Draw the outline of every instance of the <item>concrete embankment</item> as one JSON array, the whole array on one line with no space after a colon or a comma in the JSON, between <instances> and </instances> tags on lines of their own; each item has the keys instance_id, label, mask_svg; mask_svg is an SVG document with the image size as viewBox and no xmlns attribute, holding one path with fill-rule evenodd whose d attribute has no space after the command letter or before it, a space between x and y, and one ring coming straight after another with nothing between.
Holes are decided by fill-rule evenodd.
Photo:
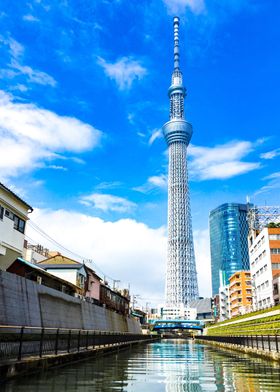
<instances>
[{"instance_id":1,"label":"concrete embankment","mask_svg":"<svg viewBox=\"0 0 280 392\"><path fill-rule=\"evenodd\" d=\"M205 344L209 344L218 348L221 349L239 352L253 356L277 362L280 366L280 353L275 351L270 351L264 350L254 347L247 347L242 345L220 342L219 342L211 340L201 339L197 338L196 341L198 343Z\"/></svg>"},{"instance_id":2,"label":"concrete embankment","mask_svg":"<svg viewBox=\"0 0 280 392\"><path fill-rule=\"evenodd\" d=\"M11 378L27 374L43 371L54 367L63 366L74 362L92 359L107 353L115 352L135 344L144 343L149 343L158 339L157 337L149 340L143 340L139 336L139 340L117 343L101 347L93 347L82 351L71 353L63 353L55 355L47 355L41 358L32 357L28 357L20 361L9 360L4 363L0 364L0 384Z\"/></svg>"},{"instance_id":3,"label":"concrete embankment","mask_svg":"<svg viewBox=\"0 0 280 392\"><path fill-rule=\"evenodd\" d=\"M0 271L0 325L61 328L93 330L138 333L142 333L139 322L134 318L122 315L101 306L96 305L79 298L76 298L61 292L8 272Z\"/></svg>"}]
</instances>

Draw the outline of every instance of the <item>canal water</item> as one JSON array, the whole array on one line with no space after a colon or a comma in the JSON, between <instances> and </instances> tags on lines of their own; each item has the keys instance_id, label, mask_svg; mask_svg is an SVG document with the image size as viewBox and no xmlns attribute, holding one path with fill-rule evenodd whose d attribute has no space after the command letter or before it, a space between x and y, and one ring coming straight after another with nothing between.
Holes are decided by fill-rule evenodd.
<instances>
[{"instance_id":1,"label":"canal water","mask_svg":"<svg viewBox=\"0 0 280 392\"><path fill-rule=\"evenodd\" d=\"M280 391L280 367L270 362L229 351L221 351L209 345L197 344L190 340L177 340L173 339L154 343L137 345L129 349L124 349L116 353L107 354L96 359L78 363L9 381L0 387L1 392L80 392L117 391L134 392L180 392L221 391L256 392Z\"/></svg>"}]
</instances>

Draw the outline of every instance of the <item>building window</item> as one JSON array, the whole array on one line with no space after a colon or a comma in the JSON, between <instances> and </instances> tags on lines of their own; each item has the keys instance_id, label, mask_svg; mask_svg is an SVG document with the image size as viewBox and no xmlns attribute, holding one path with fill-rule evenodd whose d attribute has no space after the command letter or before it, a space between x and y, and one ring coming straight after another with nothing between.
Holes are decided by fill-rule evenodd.
<instances>
[{"instance_id":1,"label":"building window","mask_svg":"<svg viewBox=\"0 0 280 392\"><path fill-rule=\"evenodd\" d=\"M5 212L5 216L10 219L14 221L14 229L22 233L24 233L25 227L25 221L20 218L12 212L10 210L6 209Z\"/></svg>"},{"instance_id":2,"label":"building window","mask_svg":"<svg viewBox=\"0 0 280 392\"><path fill-rule=\"evenodd\" d=\"M270 264L272 265L272 270L276 270L280 269L280 263L274 263Z\"/></svg>"},{"instance_id":3,"label":"building window","mask_svg":"<svg viewBox=\"0 0 280 392\"><path fill-rule=\"evenodd\" d=\"M272 254L280 254L280 248L272 248L270 249L271 253Z\"/></svg>"},{"instance_id":4,"label":"building window","mask_svg":"<svg viewBox=\"0 0 280 392\"><path fill-rule=\"evenodd\" d=\"M2 221L4 214L4 209L1 205L0 207L0 218Z\"/></svg>"},{"instance_id":5,"label":"building window","mask_svg":"<svg viewBox=\"0 0 280 392\"><path fill-rule=\"evenodd\" d=\"M19 216L14 215L14 229L18 230L19 232L24 233L25 225L25 221L24 221L18 217Z\"/></svg>"},{"instance_id":6,"label":"building window","mask_svg":"<svg viewBox=\"0 0 280 392\"><path fill-rule=\"evenodd\" d=\"M280 240L280 234L270 234L269 237L270 240Z\"/></svg>"},{"instance_id":7,"label":"building window","mask_svg":"<svg viewBox=\"0 0 280 392\"><path fill-rule=\"evenodd\" d=\"M14 215L10 210L6 209L5 212L5 216L12 220L14 219Z\"/></svg>"}]
</instances>

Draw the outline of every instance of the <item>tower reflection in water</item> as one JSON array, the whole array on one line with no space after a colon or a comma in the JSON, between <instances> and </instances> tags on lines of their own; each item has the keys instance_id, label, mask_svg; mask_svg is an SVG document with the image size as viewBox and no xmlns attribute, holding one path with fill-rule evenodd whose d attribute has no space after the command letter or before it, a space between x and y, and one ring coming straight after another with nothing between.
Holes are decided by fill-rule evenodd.
<instances>
[{"instance_id":1,"label":"tower reflection in water","mask_svg":"<svg viewBox=\"0 0 280 392\"><path fill-rule=\"evenodd\" d=\"M4 392L95 392L103 391L126 392L207 392L215 391L234 392L261 392L280 391L280 368L264 361L229 351L222 351L210 346L198 344L191 340L176 339L172 340L165 340L155 343L138 345L114 354L108 354L101 357L84 362L75 363L61 368L53 369L43 373L13 380L5 385L1 385L0 390Z\"/></svg>"}]
</instances>

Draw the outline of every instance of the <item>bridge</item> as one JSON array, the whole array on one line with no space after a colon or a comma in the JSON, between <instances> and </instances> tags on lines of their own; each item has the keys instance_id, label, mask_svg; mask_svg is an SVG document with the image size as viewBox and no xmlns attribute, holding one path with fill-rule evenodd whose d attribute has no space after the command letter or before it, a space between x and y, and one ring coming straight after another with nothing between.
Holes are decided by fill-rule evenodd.
<instances>
[{"instance_id":1,"label":"bridge","mask_svg":"<svg viewBox=\"0 0 280 392\"><path fill-rule=\"evenodd\" d=\"M196 330L203 331L204 325L203 321L199 320L189 320L177 319L173 320L167 319L169 320L159 320L155 321L152 325L152 329L153 331L166 330Z\"/></svg>"}]
</instances>

